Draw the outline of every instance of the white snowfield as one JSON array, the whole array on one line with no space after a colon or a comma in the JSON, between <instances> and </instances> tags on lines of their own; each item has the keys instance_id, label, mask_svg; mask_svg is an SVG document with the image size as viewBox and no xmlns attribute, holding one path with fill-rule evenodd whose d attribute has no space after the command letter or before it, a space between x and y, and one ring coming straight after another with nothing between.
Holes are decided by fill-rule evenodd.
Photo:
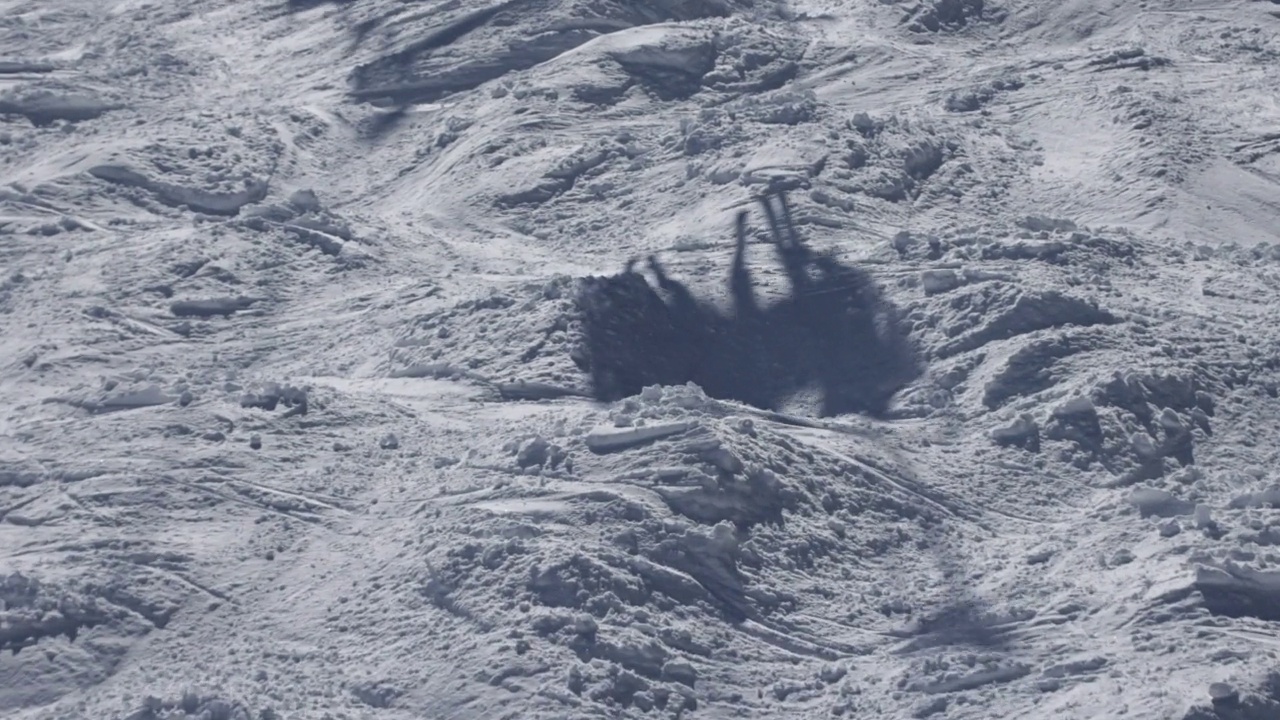
<instances>
[{"instance_id":1,"label":"white snowfield","mask_svg":"<svg viewBox=\"0 0 1280 720\"><path fill-rule=\"evenodd\" d=\"M484 0L0 0L0 718L13 719L857 718L1274 720L1280 716L1280 9L1274 0ZM768 188L786 188L796 232L842 308L816 318L755 201ZM731 282L738 211L748 210L741 267L760 312L751 316ZM831 349L855 323L871 338L851 356Z\"/></svg>"}]
</instances>

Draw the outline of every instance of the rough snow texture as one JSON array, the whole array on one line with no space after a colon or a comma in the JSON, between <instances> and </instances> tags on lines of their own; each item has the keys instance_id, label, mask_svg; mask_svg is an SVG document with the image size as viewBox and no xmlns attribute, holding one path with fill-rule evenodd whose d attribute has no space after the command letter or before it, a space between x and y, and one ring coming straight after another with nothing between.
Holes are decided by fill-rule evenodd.
<instances>
[{"instance_id":1,"label":"rough snow texture","mask_svg":"<svg viewBox=\"0 0 1280 720\"><path fill-rule=\"evenodd\" d=\"M1273 440L1280 431L1280 104L1280 14L1273 3L795 0L444 2L269 0L147 3L0 1L0 650L0 715L6 718L906 718L1272 718L1280 716L1280 460ZM886 357L875 353L815 365L805 342L762 347L711 331L732 312L733 215L767 187L788 189L799 235L813 251L859 274L854 298L874 297L873 327L901 338L892 382L856 385ZM746 256L761 309L796 307L762 218L752 210ZM670 327L671 297L644 266L619 276L629 258L652 255L701 308ZM592 374L591 331L619 338L606 362L638 373L610 394ZM666 367L653 332L689 341L711 365ZM621 284L617 313L583 299L594 283ZM845 407L830 405L830 387L876 387Z\"/></svg>"}]
</instances>

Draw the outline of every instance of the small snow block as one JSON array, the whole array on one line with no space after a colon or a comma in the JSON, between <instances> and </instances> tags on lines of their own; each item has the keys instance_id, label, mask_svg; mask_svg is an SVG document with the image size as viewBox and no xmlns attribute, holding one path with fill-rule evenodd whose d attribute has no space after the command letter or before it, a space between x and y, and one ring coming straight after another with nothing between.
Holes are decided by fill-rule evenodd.
<instances>
[{"instance_id":1,"label":"small snow block","mask_svg":"<svg viewBox=\"0 0 1280 720\"><path fill-rule=\"evenodd\" d=\"M102 409L107 410L129 409L160 405L172 402L176 398L166 395L156 384L144 388L110 395L102 399L99 404Z\"/></svg>"},{"instance_id":2,"label":"small snow block","mask_svg":"<svg viewBox=\"0 0 1280 720\"><path fill-rule=\"evenodd\" d=\"M989 434L995 443L1002 446L1018 446L1033 451L1038 451L1040 431L1038 424L1030 414L1024 413L1013 420L1010 424L992 429Z\"/></svg>"},{"instance_id":3,"label":"small snow block","mask_svg":"<svg viewBox=\"0 0 1280 720\"><path fill-rule=\"evenodd\" d=\"M502 400L532 400L555 399L568 396L587 397L588 394L574 388L533 381L519 381L508 383L501 383L496 386Z\"/></svg>"},{"instance_id":4,"label":"small snow block","mask_svg":"<svg viewBox=\"0 0 1280 720\"><path fill-rule=\"evenodd\" d=\"M690 687L694 687L698 676L696 669L688 662L680 660L672 660L665 663L662 667L662 676L666 679L683 684Z\"/></svg>"},{"instance_id":5,"label":"small snow block","mask_svg":"<svg viewBox=\"0 0 1280 720\"><path fill-rule=\"evenodd\" d=\"M1062 403L1053 410L1054 417L1062 419L1091 417L1096 416L1096 407L1090 398L1084 397L1076 397Z\"/></svg>"},{"instance_id":6,"label":"small snow block","mask_svg":"<svg viewBox=\"0 0 1280 720\"><path fill-rule=\"evenodd\" d=\"M1214 615L1239 618L1251 617L1266 621L1280 621L1280 571L1263 571L1228 561L1218 566L1201 565L1196 569L1194 587L1203 595L1205 607Z\"/></svg>"},{"instance_id":7,"label":"small snow block","mask_svg":"<svg viewBox=\"0 0 1280 720\"><path fill-rule=\"evenodd\" d=\"M534 437L522 444L518 451L516 460L518 466L522 469L536 466L540 467L546 464L550 456L551 446L543 437Z\"/></svg>"},{"instance_id":8,"label":"small snow block","mask_svg":"<svg viewBox=\"0 0 1280 720\"><path fill-rule=\"evenodd\" d=\"M218 297L212 298L173 301L170 305L171 313L178 317L209 317L219 315L228 317L238 311L248 308L256 301L252 298L240 297Z\"/></svg>"},{"instance_id":9,"label":"small snow block","mask_svg":"<svg viewBox=\"0 0 1280 720\"><path fill-rule=\"evenodd\" d=\"M737 474L742 472L745 468L743 461L730 451L721 447L717 447L703 452L701 455L702 459L714 465L722 471L732 474Z\"/></svg>"},{"instance_id":10,"label":"small snow block","mask_svg":"<svg viewBox=\"0 0 1280 720\"><path fill-rule=\"evenodd\" d=\"M933 295L947 292L956 288L961 284L960 278L954 270L947 269L931 270L922 272L920 278L922 287L926 295Z\"/></svg>"},{"instance_id":11,"label":"small snow block","mask_svg":"<svg viewBox=\"0 0 1280 720\"><path fill-rule=\"evenodd\" d=\"M1137 508L1142 517L1158 516L1167 518L1193 514L1195 505L1189 501L1183 500L1164 490L1157 488L1141 487L1134 489L1128 498L1128 502Z\"/></svg>"},{"instance_id":12,"label":"small snow block","mask_svg":"<svg viewBox=\"0 0 1280 720\"><path fill-rule=\"evenodd\" d=\"M298 189L291 194L288 200L289 204L301 212L312 212L322 210L322 205L316 193L310 189Z\"/></svg>"},{"instance_id":13,"label":"small snow block","mask_svg":"<svg viewBox=\"0 0 1280 720\"><path fill-rule=\"evenodd\" d=\"M693 428L697 424L690 422L677 422L658 425L624 428L602 427L586 435L585 442L590 450L598 454L604 454L628 448L661 438L683 433Z\"/></svg>"}]
</instances>

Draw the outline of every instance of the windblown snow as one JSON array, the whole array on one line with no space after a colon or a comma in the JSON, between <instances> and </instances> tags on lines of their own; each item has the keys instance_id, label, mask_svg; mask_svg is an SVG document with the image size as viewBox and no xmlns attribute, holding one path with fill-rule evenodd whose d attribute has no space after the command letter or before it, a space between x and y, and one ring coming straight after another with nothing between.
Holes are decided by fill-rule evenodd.
<instances>
[{"instance_id":1,"label":"windblown snow","mask_svg":"<svg viewBox=\"0 0 1280 720\"><path fill-rule=\"evenodd\" d=\"M1269 720L1280 716L1280 475L1280 7L1273 2L1066 0L423 0L0 1L0 650L0 716L17 720L206 718L210 720L476 718L1148 718Z\"/></svg>"}]
</instances>

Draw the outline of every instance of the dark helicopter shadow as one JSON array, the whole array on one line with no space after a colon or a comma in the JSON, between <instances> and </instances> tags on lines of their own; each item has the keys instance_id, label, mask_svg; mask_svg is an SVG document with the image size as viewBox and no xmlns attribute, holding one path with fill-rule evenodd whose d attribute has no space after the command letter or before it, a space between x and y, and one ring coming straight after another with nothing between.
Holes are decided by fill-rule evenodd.
<instances>
[{"instance_id":1,"label":"dark helicopter shadow","mask_svg":"<svg viewBox=\"0 0 1280 720\"><path fill-rule=\"evenodd\" d=\"M636 394L647 385L696 383L711 397L738 401L773 411L798 391L811 387L821 392L821 417L851 413L884 414L892 395L920 374L920 362L870 274L806 247L797 234L784 193L772 193L759 198L769 223L775 253L790 282L789 296L766 307L759 302L746 260L746 211L736 217L737 247L728 279L733 309L725 314L712 303L697 299L686 286L669 277L653 256L647 262L658 283L656 290L630 263L622 274L584 279L578 296L584 340L574 359L591 377L595 397L608 401Z\"/></svg>"}]
</instances>

